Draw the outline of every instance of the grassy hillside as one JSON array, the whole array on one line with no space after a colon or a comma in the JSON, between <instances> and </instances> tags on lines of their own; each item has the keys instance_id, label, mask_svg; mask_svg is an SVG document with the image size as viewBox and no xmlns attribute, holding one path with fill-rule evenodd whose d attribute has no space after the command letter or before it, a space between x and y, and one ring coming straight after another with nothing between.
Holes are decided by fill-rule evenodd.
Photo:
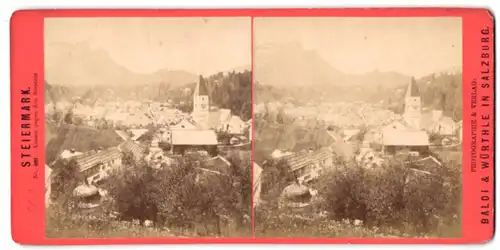
<instances>
[{"instance_id":1,"label":"grassy hillside","mask_svg":"<svg viewBox=\"0 0 500 250\"><path fill-rule=\"evenodd\" d=\"M99 148L99 147L106 148L119 145L124 140L118 136L114 130L96 130L88 126L76 125L69 125L65 124L60 128L46 146L46 162L51 162L64 150L74 148L76 151L83 152Z\"/></svg>"},{"instance_id":2,"label":"grassy hillside","mask_svg":"<svg viewBox=\"0 0 500 250\"><path fill-rule=\"evenodd\" d=\"M312 128L310 129L291 124L283 125L285 124L265 124L261 123L255 127L255 162L260 163L263 161L276 149L296 151L311 148L320 148L325 146L329 146L334 142L327 132L325 128Z\"/></svg>"}]
</instances>

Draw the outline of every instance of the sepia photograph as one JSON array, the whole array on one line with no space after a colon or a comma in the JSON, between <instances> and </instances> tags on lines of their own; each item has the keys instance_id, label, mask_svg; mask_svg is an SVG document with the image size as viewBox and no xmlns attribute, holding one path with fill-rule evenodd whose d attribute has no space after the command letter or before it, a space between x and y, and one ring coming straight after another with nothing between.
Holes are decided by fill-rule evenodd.
<instances>
[{"instance_id":1,"label":"sepia photograph","mask_svg":"<svg viewBox=\"0 0 500 250\"><path fill-rule=\"evenodd\" d=\"M252 122L251 17L185 17L135 18L46 18L44 22L45 100L45 172L46 238L60 238L203 237L251 237L252 171Z\"/></svg>"},{"instance_id":2,"label":"sepia photograph","mask_svg":"<svg viewBox=\"0 0 500 250\"><path fill-rule=\"evenodd\" d=\"M254 19L254 155L253 202L255 217L255 234L257 238L456 238L461 237L462 176L462 19L453 17L262 17Z\"/></svg>"}]
</instances>

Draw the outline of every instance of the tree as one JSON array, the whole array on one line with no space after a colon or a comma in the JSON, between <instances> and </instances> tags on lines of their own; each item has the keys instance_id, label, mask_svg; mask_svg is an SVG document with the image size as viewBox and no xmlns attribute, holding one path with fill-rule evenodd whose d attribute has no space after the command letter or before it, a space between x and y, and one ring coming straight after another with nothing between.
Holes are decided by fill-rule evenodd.
<instances>
[{"instance_id":1,"label":"tree","mask_svg":"<svg viewBox=\"0 0 500 250\"><path fill-rule=\"evenodd\" d=\"M135 162L135 158L133 154L130 150L129 150L122 152L122 163L125 165L130 166L134 164Z\"/></svg>"},{"instance_id":2,"label":"tree","mask_svg":"<svg viewBox=\"0 0 500 250\"><path fill-rule=\"evenodd\" d=\"M201 230L200 227L205 228L207 232L200 232L200 234L220 234L220 228L221 218L226 216L239 218L242 212L238 205L241 190L234 187L232 176L218 175L198 170L206 164L190 157L184 157L172 165L157 169L148 166L145 162L137 163L132 167L112 174L107 183L107 188L115 201L115 208L122 214L124 219L152 220L158 225L173 226Z\"/></svg>"},{"instance_id":3,"label":"tree","mask_svg":"<svg viewBox=\"0 0 500 250\"><path fill-rule=\"evenodd\" d=\"M64 122L67 124L73 124L73 112L71 109L65 114L64 118Z\"/></svg>"},{"instance_id":4,"label":"tree","mask_svg":"<svg viewBox=\"0 0 500 250\"><path fill-rule=\"evenodd\" d=\"M216 132L217 137L217 141L223 144L229 144L230 138L231 140L231 135L227 132L224 130L220 130Z\"/></svg>"},{"instance_id":5,"label":"tree","mask_svg":"<svg viewBox=\"0 0 500 250\"><path fill-rule=\"evenodd\" d=\"M78 183L82 181L83 177L79 171L77 162L73 158L69 161L64 159L58 159L52 167L54 171L52 183L52 193L55 199L56 203L60 205L64 208L66 208L71 200L72 196L72 191L77 187Z\"/></svg>"},{"instance_id":6,"label":"tree","mask_svg":"<svg viewBox=\"0 0 500 250\"><path fill-rule=\"evenodd\" d=\"M158 145L158 147L162 149L163 151L167 152L171 150L171 144L161 141L163 142L159 142Z\"/></svg>"}]
</instances>

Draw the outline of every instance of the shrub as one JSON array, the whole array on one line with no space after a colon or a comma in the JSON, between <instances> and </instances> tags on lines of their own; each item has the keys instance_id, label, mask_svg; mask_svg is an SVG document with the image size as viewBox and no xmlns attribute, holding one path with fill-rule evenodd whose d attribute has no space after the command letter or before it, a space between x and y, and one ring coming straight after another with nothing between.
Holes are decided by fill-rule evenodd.
<instances>
[{"instance_id":1,"label":"shrub","mask_svg":"<svg viewBox=\"0 0 500 250\"><path fill-rule=\"evenodd\" d=\"M331 218L336 220L349 219L356 219L363 220L368 227L392 227L402 229L406 232L413 232L417 234L435 232L442 222L458 214L460 209L460 189L456 189L459 185L460 173L451 171L448 169L460 169L456 166L450 167L445 165L442 169L438 169L434 175L426 174L412 169L400 161L389 161L385 166L375 169L365 169L354 165L349 167L342 166L330 172L317 184L324 199L321 205L323 209L329 212Z\"/></svg>"},{"instance_id":2,"label":"shrub","mask_svg":"<svg viewBox=\"0 0 500 250\"><path fill-rule=\"evenodd\" d=\"M106 185L115 202L114 207L122 215L122 219L128 220L137 219L141 221L148 220L154 221L158 225L164 225L168 227L183 228L190 230L195 230L202 235L220 235L224 218L230 218L224 222L238 221L242 219L241 198L240 189L234 187L234 179L228 176L209 174L197 169L204 164L186 157L176 164L157 169L148 166L143 162L113 174Z\"/></svg>"},{"instance_id":3,"label":"shrub","mask_svg":"<svg viewBox=\"0 0 500 250\"><path fill-rule=\"evenodd\" d=\"M158 145L159 148L166 152L170 151L171 147L171 144L170 144L166 142L159 142Z\"/></svg>"},{"instance_id":4,"label":"shrub","mask_svg":"<svg viewBox=\"0 0 500 250\"><path fill-rule=\"evenodd\" d=\"M127 150L122 152L122 164L129 166L134 164L135 162L135 158L132 152L133 151Z\"/></svg>"},{"instance_id":5,"label":"shrub","mask_svg":"<svg viewBox=\"0 0 500 250\"><path fill-rule=\"evenodd\" d=\"M56 204L58 204L63 207L67 207L71 201L73 191L84 178L82 174L78 172L78 167L77 162L73 159L69 161L64 159L58 159L52 167L54 171L52 179L52 186L51 195Z\"/></svg>"}]
</instances>

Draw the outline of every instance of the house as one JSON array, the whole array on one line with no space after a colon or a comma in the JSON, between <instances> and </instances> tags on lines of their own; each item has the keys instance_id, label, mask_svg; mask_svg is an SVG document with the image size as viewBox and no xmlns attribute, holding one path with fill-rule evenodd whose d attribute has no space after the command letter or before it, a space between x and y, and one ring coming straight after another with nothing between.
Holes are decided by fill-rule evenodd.
<instances>
[{"instance_id":1,"label":"house","mask_svg":"<svg viewBox=\"0 0 500 250\"><path fill-rule=\"evenodd\" d=\"M258 206L260 202L260 198L262 181L262 173L263 169L256 163L254 161L253 166L253 206L256 207Z\"/></svg>"},{"instance_id":2,"label":"house","mask_svg":"<svg viewBox=\"0 0 500 250\"><path fill-rule=\"evenodd\" d=\"M130 139L130 138L127 132L126 132L122 130L117 130L115 131L118 136L119 136L125 141L129 139Z\"/></svg>"},{"instance_id":3,"label":"house","mask_svg":"<svg viewBox=\"0 0 500 250\"><path fill-rule=\"evenodd\" d=\"M449 136L454 135L456 134L457 126L457 125L452 119L452 118L445 116L442 115L442 111L440 110L433 110L432 113L431 119L432 119L425 128L429 133L434 134L445 136Z\"/></svg>"},{"instance_id":4,"label":"house","mask_svg":"<svg viewBox=\"0 0 500 250\"><path fill-rule=\"evenodd\" d=\"M382 131L386 131L401 130L405 130L412 129L411 125L409 124L404 120L398 119L399 120L395 120L388 124L383 127Z\"/></svg>"},{"instance_id":5,"label":"house","mask_svg":"<svg viewBox=\"0 0 500 250\"><path fill-rule=\"evenodd\" d=\"M219 115L220 123L223 124L227 123L231 118L232 114L230 109L219 109Z\"/></svg>"},{"instance_id":6,"label":"house","mask_svg":"<svg viewBox=\"0 0 500 250\"><path fill-rule=\"evenodd\" d=\"M101 180L107 177L107 173L111 170L120 167L122 162L122 155L119 149L115 147L113 147L103 150L88 152L84 154L74 157L76 161L79 170L84 176L90 184Z\"/></svg>"},{"instance_id":7,"label":"house","mask_svg":"<svg viewBox=\"0 0 500 250\"><path fill-rule=\"evenodd\" d=\"M285 156L291 155L294 153L290 152L284 151L277 149L276 149L271 153L271 157L275 159L277 159L281 158Z\"/></svg>"},{"instance_id":8,"label":"house","mask_svg":"<svg viewBox=\"0 0 500 250\"><path fill-rule=\"evenodd\" d=\"M308 151L306 150L282 157L284 161L289 168L289 171L295 175L300 183L308 182L317 178L321 173L325 169L333 167L333 158L334 156L330 148L324 148L314 151L310 150Z\"/></svg>"},{"instance_id":9,"label":"house","mask_svg":"<svg viewBox=\"0 0 500 250\"><path fill-rule=\"evenodd\" d=\"M136 160L140 159L145 156L146 148L146 147L140 144L136 143L131 140L127 140L118 146L118 149L122 152L131 152L134 157Z\"/></svg>"},{"instance_id":10,"label":"house","mask_svg":"<svg viewBox=\"0 0 500 250\"><path fill-rule=\"evenodd\" d=\"M144 113L130 113L124 120L121 124L122 125L127 127L136 129L139 128L143 128L149 125L153 125L154 121Z\"/></svg>"},{"instance_id":11,"label":"house","mask_svg":"<svg viewBox=\"0 0 500 250\"><path fill-rule=\"evenodd\" d=\"M140 140L141 136L142 136L148 132L148 129L132 129L128 130L132 133L131 139L134 141L136 141Z\"/></svg>"},{"instance_id":12,"label":"house","mask_svg":"<svg viewBox=\"0 0 500 250\"><path fill-rule=\"evenodd\" d=\"M78 152L74 149L69 149L71 150L65 150L60 154L60 158L63 159L69 159L75 156L81 155L82 153L83 152Z\"/></svg>"},{"instance_id":13,"label":"house","mask_svg":"<svg viewBox=\"0 0 500 250\"><path fill-rule=\"evenodd\" d=\"M244 134L246 124L245 123L239 116L232 116L229 121L226 125L225 131L229 133L230 134L235 134L240 135Z\"/></svg>"},{"instance_id":14,"label":"house","mask_svg":"<svg viewBox=\"0 0 500 250\"><path fill-rule=\"evenodd\" d=\"M47 165L45 165L45 206L47 207L50 205L51 201L50 199L51 195L52 175L52 169Z\"/></svg>"},{"instance_id":15,"label":"house","mask_svg":"<svg viewBox=\"0 0 500 250\"><path fill-rule=\"evenodd\" d=\"M172 137L171 152L177 153L184 154L185 151L191 149L198 149L205 150L212 154L216 154L218 142L216 132L212 130L172 130Z\"/></svg>"},{"instance_id":16,"label":"house","mask_svg":"<svg viewBox=\"0 0 500 250\"><path fill-rule=\"evenodd\" d=\"M385 130L383 133L383 152L386 154L396 154L403 150L415 151L421 154L425 154L429 153L429 136L426 131L416 130L392 130L394 131Z\"/></svg>"},{"instance_id":17,"label":"house","mask_svg":"<svg viewBox=\"0 0 500 250\"><path fill-rule=\"evenodd\" d=\"M180 122L174 125L170 126L170 129L173 130L189 130L200 129L200 127L196 125L197 124L193 121L189 119L182 119Z\"/></svg>"},{"instance_id":18,"label":"house","mask_svg":"<svg viewBox=\"0 0 500 250\"><path fill-rule=\"evenodd\" d=\"M360 129L356 128L345 128L347 129L343 129L342 134L343 132L343 140L347 142L348 141L352 138L360 133Z\"/></svg>"}]
</instances>

